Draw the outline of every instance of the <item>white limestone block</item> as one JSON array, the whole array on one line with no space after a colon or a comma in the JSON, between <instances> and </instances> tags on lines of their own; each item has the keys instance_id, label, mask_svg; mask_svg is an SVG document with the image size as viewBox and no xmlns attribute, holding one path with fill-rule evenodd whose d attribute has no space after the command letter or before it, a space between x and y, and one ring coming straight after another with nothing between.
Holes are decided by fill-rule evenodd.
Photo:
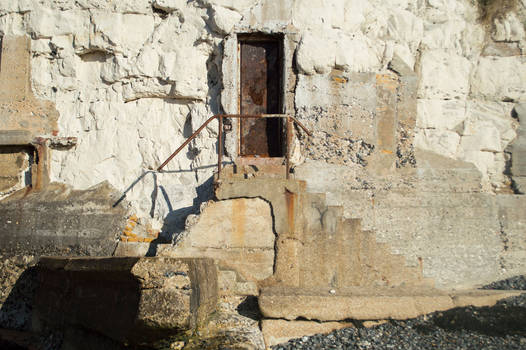
<instances>
[{"instance_id":1,"label":"white limestone block","mask_svg":"<svg viewBox=\"0 0 526 350\"><path fill-rule=\"evenodd\" d=\"M335 59L334 52L335 48L332 40L318 36L310 32L306 32L302 38L302 39L297 50L297 54L296 59L299 70L304 73L310 75L317 73L323 74L329 72L334 63Z\"/></svg>"},{"instance_id":2,"label":"white limestone block","mask_svg":"<svg viewBox=\"0 0 526 350\"><path fill-rule=\"evenodd\" d=\"M343 28L347 33L351 33L359 31L362 25L365 21L365 15L371 6L369 2L359 1L346 1L344 5L344 21Z\"/></svg>"},{"instance_id":3,"label":"white limestone block","mask_svg":"<svg viewBox=\"0 0 526 350\"><path fill-rule=\"evenodd\" d=\"M125 1L115 1L113 10L120 13L139 14L151 14L152 10L151 4L152 0L127 0Z\"/></svg>"},{"instance_id":4,"label":"white limestone block","mask_svg":"<svg viewBox=\"0 0 526 350\"><path fill-rule=\"evenodd\" d=\"M23 14L15 13L8 13L0 17L0 34L5 36L10 35L25 35L26 31Z\"/></svg>"},{"instance_id":5,"label":"white limestone block","mask_svg":"<svg viewBox=\"0 0 526 350\"><path fill-rule=\"evenodd\" d=\"M351 36L341 35L334 44L335 50L335 57L334 64L338 67L342 67L344 70L354 72L365 72L379 70L381 66L381 59L383 51L383 47L376 46L365 36L357 33L356 35Z\"/></svg>"},{"instance_id":6,"label":"white limestone block","mask_svg":"<svg viewBox=\"0 0 526 350\"><path fill-rule=\"evenodd\" d=\"M146 41L152 34L154 27L154 18L150 16L138 14L122 14L110 13L106 11L94 11L92 16L93 20L93 30L92 45L96 47L107 49L114 52L137 52L143 46Z\"/></svg>"},{"instance_id":7,"label":"white limestone block","mask_svg":"<svg viewBox=\"0 0 526 350\"><path fill-rule=\"evenodd\" d=\"M166 77L169 81L175 83L174 93L174 97L190 99L204 100L208 91L207 78L208 71L206 63L209 57L207 53L202 51L196 47L192 46L190 47L178 47L178 51L176 52L174 64L169 71Z\"/></svg>"},{"instance_id":8,"label":"white limestone block","mask_svg":"<svg viewBox=\"0 0 526 350\"><path fill-rule=\"evenodd\" d=\"M320 31L320 35L324 29L337 28L342 28L344 23L344 5L343 0L295 0L292 15L292 23L296 28L310 29L316 31Z\"/></svg>"},{"instance_id":9,"label":"white limestone block","mask_svg":"<svg viewBox=\"0 0 526 350\"><path fill-rule=\"evenodd\" d=\"M184 8L186 4L186 0L153 0L152 5L156 8L160 9L167 12L172 12L178 10L180 10Z\"/></svg>"},{"instance_id":10,"label":"white limestone block","mask_svg":"<svg viewBox=\"0 0 526 350\"><path fill-rule=\"evenodd\" d=\"M498 130L501 137L508 142L515 138L517 125L517 121L511 116L513 107L513 103L493 102L482 100L469 100L467 103L466 115L467 115L466 121L464 126L463 135L473 135L477 125L483 123L492 125Z\"/></svg>"},{"instance_id":11,"label":"white limestone block","mask_svg":"<svg viewBox=\"0 0 526 350\"><path fill-rule=\"evenodd\" d=\"M220 6L212 6L211 16L212 24L215 30L222 34L226 34L230 33L236 24L241 20L242 16L237 12L224 8Z\"/></svg>"},{"instance_id":12,"label":"white limestone block","mask_svg":"<svg viewBox=\"0 0 526 350\"><path fill-rule=\"evenodd\" d=\"M495 18L494 23L494 29L492 33L492 38L496 41L519 41L525 39L525 30L524 25L514 12L509 12L503 17L499 18Z\"/></svg>"},{"instance_id":13,"label":"white limestone block","mask_svg":"<svg viewBox=\"0 0 526 350\"><path fill-rule=\"evenodd\" d=\"M28 24L27 22L28 31L36 38L47 38L59 35L69 35L81 33L88 33L89 31L90 20L89 13L85 11L77 10L59 11L53 10L48 7L36 5L29 14Z\"/></svg>"},{"instance_id":14,"label":"white limestone block","mask_svg":"<svg viewBox=\"0 0 526 350\"><path fill-rule=\"evenodd\" d=\"M494 153L490 152L473 150L469 151L466 151L461 154L460 159L469 162L473 163L481 173L484 179L488 179L488 170L494 167L495 158Z\"/></svg>"},{"instance_id":15,"label":"white limestone block","mask_svg":"<svg viewBox=\"0 0 526 350\"><path fill-rule=\"evenodd\" d=\"M466 101L458 100L441 100L419 99L417 101L417 118L416 125L420 128L429 128L443 130L453 130L459 126L466 118Z\"/></svg>"},{"instance_id":16,"label":"white limestone block","mask_svg":"<svg viewBox=\"0 0 526 350\"><path fill-rule=\"evenodd\" d=\"M500 139L500 135L497 129L491 125L487 124L482 124L477 126L472 135L462 136L460 146L461 150L466 151L474 151L497 152L502 152L501 144Z\"/></svg>"},{"instance_id":17,"label":"white limestone block","mask_svg":"<svg viewBox=\"0 0 526 350\"><path fill-rule=\"evenodd\" d=\"M460 136L455 132L446 130L426 129L419 129L415 136L415 147L421 149L426 150L451 158L455 158L460 140Z\"/></svg>"},{"instance_id":18,"label":"white limestone block","mask_svg":"<svg viewBox=\"0 0 526 350\"><path fill-rule=\"evenodd\" d=\"M471 85L471 91L474 96L484 99L501 101L508 100L514 100L519 101L526 100L526 57L481 57L475 70Z\"/></svg>"},{"instance_id":19,"label":"white limestone block","mask_svg":"<svg viewBox=\"0 0 526 350\"><path fill-rule=\"evenodd\" d=\"M295 0L282 0L280 1L270 1L260 2L250 10L250 15L245 14L243 21L245 25L258 27L261 26L283 27L291 22Z\"/></svg>"},{"instance_id":20,"label":"white limestone block","mask_svg":"<svg viewBox=\"0 0 526 350\"><path fill-rule=\"evenodd\" d=\"M427 50L422 54L420 63L418 68L419 78L418 97L423 98L440 99L465 98L469 91L469 80L471 68L471 63L464 57L441 50Z\"/></svg>"},{"instance_id":21,"label":"white limestone block","mask_svg":"<svg viewBox=\"0 0 526 350\"><path fill-rule=\"evenodd\" d=\"M146 46L140 53L137 58L135 68L137 69L138 73L145 76L152 77L158 76L159 72L159 60L160 62L158 51L155 47L150 46Z\"/></svg>"},{"instance_id":22,"label":"white limestone block","mask_svg":"<svg viewBox=\"0 0 526 350\"><path fill-rule=\"evenodd\" d=\"M199 0L206 6L218 5L238 12L242 12L254 6L259 0Z\"/></svg>"},{"instance_id":23,"label":"white limestone block","mask_svg":"<svg viewBox=\"0 0 526 350\"><path fill-rule=\"evenodd\" d=\"M106 82L112 83L123 79L129 76L132 68L127 58L123 57L123 55L119 53L114 54L116 55L101 57L96 61L82 63L85 65L90 63L96 69L100 70L99 74L102 79Z\"/></svg>"},{"instance_id":24,"label":"white limestone block","mask_svg":"<svg viewBox=\"0 0 526 350\"><path fill-rule=\"evenodd\" d=\"M129 83L123 84L123 89L122 96L125 101L133 101L142 98L150 98L157 97L161 98L172 97L171 92L173 88L172 84L162 83L158 79L154 78L135 78L131 79Z\"/></svg>"},{"instance_id":25,"label":"white limestone block","mask_svg":"<svg viewBox=\"0 0 526 350\"><path fill-rule=\"evenodd\" d=\"M415 61L415 55L412 53L410 48L405 44L394 44L393 47L393 57L397 57L399 59L408 67L413 71L414 71ZM388 59L386 54L385 56L384 54L384 59Z\"/></svg>"},{"instance_id":26,"label":"white limestone block","mask_svg":"<svg viewBox=\"0 0 526 350\"><path fill-rule=\"evenodd\" d=\"M459 19L455 20L451 20L441 23L430 23L426 24L422 40L422 47L426 49L450 49L455 50L456 53L460 54L462 33L466 26L466 22Z\"/></svg>"},{"instance_id":27,"label":"white limestone block","mask_svg":"<svg viewBox=\"0 0 526 350\"><path fill-rule=\"evenodd\" d=\"M407 44L413 52L417 49L422 39L424 30L423 21L410 12L405 10L394 10L391 14L388 21L387 33L389 37L394 39L399 42Z\"/></svg>"}]
</instances>

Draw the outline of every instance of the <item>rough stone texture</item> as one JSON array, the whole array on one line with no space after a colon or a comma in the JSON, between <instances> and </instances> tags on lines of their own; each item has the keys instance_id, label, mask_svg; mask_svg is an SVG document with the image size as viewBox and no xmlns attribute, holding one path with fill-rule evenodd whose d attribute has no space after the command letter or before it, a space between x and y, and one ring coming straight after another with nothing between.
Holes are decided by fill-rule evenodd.
<instances>
[{"instance_id":1,"label":"rough stone texture","mask_svg":"<svg viewBox=\"0 0 526 350\"><path fill-rule=\"evenodd\" d=\"M162 339L184 334L205 326L211 313L215 311L217 302L217 275L213 261L206 259L140 258L42 258L37 266L39 278L39 286L35 294L34 328L40 331L63 331L69 328L98 333L122 344L154 343ZM77 338L75 344L85 343L89 344L94 340Z\"/></svg>"},{"instance_id":2,"label":"rough stone texture","mask_svg":"<svg viewBox=\"0 0 526 350\"><path fill-rule=\"evenodd\" d=\"M520 123L513 111L516 102L525 102L525 4L522 0L514 11L497 18L489 29L479 22L476 2L466 0L422 1L412 0L310 1L202 0L74 1L0 1L0 33L4 36L0 76L9 75L5 90L19 97L2 105L2 131L14 129L79 139L76 147L54 151L41 158L49 167L50 178L81 190L106 180L130 201L134 212L167 240L184 229L186 215L198 212L201 203L212 198L212 177L217 151L217 123L212 123L161 173L151 171L209 117L218 112L238 113L237 33L258 33L283 35L283 112L295 115L313 131L314 137L309 139L296 132L294 145L296 175L319 193L328 192L328 205L342 205L346 218L362 217L365 229L376 229L377 239L390 245L393 253L405 255L414 267L422 257L424 275L436 277L440 284L478 283L511 273L500 265L522 270L521 254L498 253L506 247L500 226L518 227L525 220L519 209L513 222L500 222L496 214L499 200L477 193L522 193L524 177L512 173L521 167L521 153L506 148L515 140ZM226 162L233 162L237 156L237 125L233 122L232 131L225 134ZM293 234L275 245L296 255L299 248ZM461 258L462 263L444 263L443 250ZM276 219L276 235L287 233L287 221ZM418 223L432 216L429 224L407 223L414 207ZM474 224L472 211L490 216ZM418 208L401 198L402 193L421 204ZM284 198L271 205L285 209ZM524 209L521 199L509 199ZM480 272L469 277L468 269ZM478 245L465 245L477 238ZM36 97L19 100L20 95ZM440 246L429 245L428 238Z\"/></svg>"},{"instance_id":3,"label":"rough stone texture","mask_svg":"<svg viewBox=\"0 0 526 350\"><path fill-rule=\"evenodd\" d=\"M504 147L510 139L510 130L494 130L483 125L473 130L498 139L490 150L462 140L463 134L455 129L464 116L451 100L480 102L522 100L525 86L522 51L524 47L524 5L520 4L516 12L499 18L489 36L477 19L477 8L468 0L435 2L366 0L355 2L335 1L328 5L322 2L288 1L192 1L167 0L120 2L90 1L42 1L37 3L15 0L0 3L0 31L4 36L1 75L18 88L9 90L33 94L41 100L32 99L32 110L38 118L29 118L17 103L4 104L4 120L21 123L20 127L46 134L56 132L59 136L80 138L76 148L51 154L51 178L83 190L105 180L126 194L138 215L169 236L181 231L186 214L197 211L200 203L210 198L209 182L216 151L216 123L212 124L166 168L174 173L141 177L144 171L157 166L208 117L221 111L237 114L237 32L284 33L284 112L295 114L313 127L316 137L299 158L322 158L330 163L375 164L378 171L390 173L393 162L393 148L371 147L396 142L397 166L414 165L412 153L415 146L475 164L483 176L487 192L506 184ZM398 73L397 107L383 115L375 100L376 76L390 75L388 68ZM407 112L413 108L418 85L418 97L426 106L426 120L418 126L413 144L414 120L408 124ZM236 124L227 138L227 149L231 160L236 157ZM501 118L510 118L509 111L496 112ZM441 118L441 110L448 110L446 118ZM410 90L403 92L409 79ZM442 130L432 130L438 123Z\"/></svg>"},{"instance_id":4,"label":"rough stone texture","mask_svg":"<svg viewBox=\"0 0 526 350\"><path fill-rule=\"evenodd\" d=\"M33 267L39 258L31 255L25 255L11 256L2 254L0 257L1 264L0 273L0 328L22 331L27 331L31 329L31 320L34 291L37 284L35 271Z\"/></svg>"},{"instance_id":5,"label":"rough stone texture","mask_svg":"<svg viewBox=\"0 0 526 350\"><path fill-rule=\"evenodd\" d=\"M494 195L480 193L480 173L469 163L449 160L432 153L417 152L418 167L388 178L376 177L365 172L351 172L344 166L324 166L325 177L315 176L321 165L317 162L307 162L295 169L296 178L307 180L307 192L326 193L328 205L344 205L344 216L348 218L361 218L363 230L370 230L377 242L387 244L387 250L405 257L407 265L422 269L423 277L433 279L438 288L472 287L521 273L524 262L523 245L517 235L526 222L524 197L510 194ZM510 239L514 241L514 245L507 244Z\"/></svg>"},{"instance_id":6,"label":"rough stone texture","mask_svg":"<svg viewBox=\"0 0 526 350\"><path fill-rule=\"evenodd\" d=\"M45 254L64 255L111 255L115 249L118 233L124 228L126 209L124 203L113 207L119 195L110 185L104 183L87 190L74 190L64 184L51 184L42 192L21 190L3 200L0 210L0 234L2 238L0 246L0 251L4 255L41 255Z\"/></svg>"},{"instance_id":7,"label":"rough stone texture","mask_svg":"<svg viewBox=\"0 0 526 350\"><path fill-rule=\"evenodd\" d=\"M266 174L249 179L232 176L225 170L221 175L221 180L216 189L217 198L256 197L263 198L271 205L276 233L276 254L273 274L259 285L275 284L308 288L314 287L337 288L348 286L388 286L411 285L427 285L433 282L423 278L421 267L408 267L403 257L392 254L389 246L377 242L374 233L363 231L360 226L360 219L344 220L342 206L327 206L324 193L307 193L303 182L270 177ZM237 266L232 266L236 270L243 270ZM202 220L207 216L205 210Z\"/></svg>"},{"instance_id":8,"label":"rough stone texture","mask_svg":"<svg viewBox=\"0 0 526 350\"><path fill-rule=\"evenodd\" d=\"M211 202L203 208L202 212L197 221L178 237L173 248L163 247L157 254L176 257L207 257L218 259L221 266L233 268L249 281L256 281L265 279L273 274L275 236L273 230L273 224L271 208L267 202L259 198L240 198L229 200Z\"/></svg>"},{"instance_id":9,"label":"rough stone texture","mask_svg":"<svg viewBox=\"0 0 526 350\"><path fill-rule=\"evenodd\" d=\"M513 296L521 295L521 291L495 291L469 290L446 293L431 289L413 288L409 289L397 288L357 288L339 289L332 292L327 290L299 289L280 287L271 287L262 290L259 303L263 316L270 318L282 318L293 320L302 317L310 320L329 321L334 321L350 319L360 320L403 319L415 317L435 311L446 310L467 305L480 306L490 306L495 304L498 300Z\"/></svg>"}]
</instances>

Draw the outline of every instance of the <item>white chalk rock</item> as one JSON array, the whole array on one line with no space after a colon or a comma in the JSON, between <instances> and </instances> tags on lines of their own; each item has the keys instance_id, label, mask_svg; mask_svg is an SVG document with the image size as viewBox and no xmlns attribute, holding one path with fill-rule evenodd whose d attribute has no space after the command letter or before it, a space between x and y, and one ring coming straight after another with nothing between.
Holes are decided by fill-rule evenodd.
<instances>
[{"instance_id":1,"label":"white chalk rock","mask_svg":"<svg viewBox=\"0 0 526 350\"><path fill-rule=\"evenodd\" d=\"M128 83L123 84L123 99L127 102L136 100L142 98L154 98L152 97L164 98L171 97L172 84L162 82L155 78L134 78Z\"/></svg>"},{"instance_id":2,"label":"white chalk rock","mask_svg":"<svg viewBox=\"0 0 526 350\"><path fill-rule=\"evenodd\" d=\"M446 130L426 129L419 129L415 136L415 147L421 149L430 151L446 157L455 158L460 140L460 136L455 132Z\"/></svg>"},{"instance_id":3,"label":"white chalk rock","mask_svg":"<svg viewBox=\"0 0 526 350\"><path fill-rule=\"evenodd\" d=\"M0 34L5 36L10 35L26 35L26 31L24 18L23 14L15 13L11 13L0 16Z\"/></svg>"},{"instance_id":4,"label":"white chalk rock","mask_svg":"<svg viewBox=\"0 0 526 350\"><path fill-rule=\"evenodd\" d=\"M115 1L113 8L115 12L123 13L136 14L152 14L151 0L127 0L125 1Z\"/></svg>"},{"instance_id":5,"label":"white chalk rock","mask_svg":"<svg viewBox=\"0 0 526 350\"><path fill-rule=\"evenodd\" d=\"M389 18L388 22L387 33L390 38L394 39L398 42L407 44L413 52L417 49L422 39L424 30L423 29L423 21L410 12L403 10L394 10Z\"/></svg>"},{"instance_id":6,"label":"white chalk rock","mask_svg":"<svg viewBox=\"0 0 526 350\"><path fill-rule=\"evenodd\" d=\"M484 141L484 147L480 148L482 150L494 151L498 152L504 150L517 136L516 130L518 126L516 120L511 117L513 107L513 103L491 102L478 100L468 101L467 108L467 117L464 126L463 135L470 136L475 136L484 137L480 135L482 128L482 133L486 135L486 138L491 138L491 135L487 135L488 131L484 131L485 128L491 128L497 130L498 134L498 138L490 141Z\"/></svg>"},{"instance_id":7,"label":"white chalk rock","mask_svg":"<svg viewBox=\"0 0 526 350\"><path fill-rule=\"evenodd\" d=\"M334 64L338 67L340 67L347 71L356 72L366 72L378 70L381 68L381 60L384 49L382 45L373 44L370 39L358 32L354 35L350 36L344 35L340 35L336 42L334 43L335 51L335 57Z\"/></svg>"},{"instance_id":8,"label":"white chalk rock","mask_svg":"<svg viewBox=\"0 0 526 350\"><path fill-rule=\"evenodd\" d=\"M158 9L168 12L174 12L172 11L180 10L184 8L187 2L186 0L153 0L152 6Z\"/></svg>"},{"instance_id":9,"label":"white chalk rock","mask_svg":"<svg viewBox=\"0 0 526 350\"><path fill-rule=\"evenodd\" d=\"M92 16L93 20L93 29L92 46L102 48L114 52L121 52L125 53L138 51L152 34L154 27L154 20L153 16L149 16L138 14L122 14L110 13L106 11L94 11Z\"/></svg>"},{"instance_id":10,"label":"white chalk rock","mask_svg":"<svg viewBox=\"0 0 526 350\"><path fill-rule=\"evenodd\" d=\"M53 36L62 35L74 34L78 35L84 33L89 33L90 18L88 12L79 10L58 11L50 9L51 8L36 5L29 14L29 19L27 24L29 32L36 38L48 38Z\"/></svg>"},{"instance_id":11,"label":"white chalk rock","mask_svg":"<svg viewBox=\"0 0 526 350\"><path fill-rule=\"evenodd\" d=\"M86 62L91 64L91 66L95 67L100 70L100 77L106 82L112 83L123 79L129 76L132 68L127 59L120 53L116 53L114 56L109 55L105 58L95 62Z\"/></svg>"},{"instance_id":12,"label":"white chalk rock","mask_svg":"<svg viewBox=\"0 0 526 350\"><path fill-rule=\"evenodd\" d=\"M173 97L188 99L205 100L208 91L207 78L208 71L206 63L209 57L207 53L202 51L199 47L189 46L191 47L178 47L175 56L172 67L166 67L166 80L175 83L175 87L173 93ZM163 57L162 65L165 66L167 63Z\"/></svg>"},{"instance_id":13,"label":"white chalk rock","mask_svg":"<svg viewBox=\"0 0 526 350\"><path fill-rule=\"evenodd\" d=\"M519 57L481 57L475 70L471 85L471 92L475 97L492 100L526 100L526 58L521 56Z\"/></svg>"},{"instance_id":14,"label":"white chalk rock","mask_svg":"<svg viewBox=\"0 0 526 350\"><path fill-rule=\"evenodd\" d=\"M453 130L459 126L466 118L466 101L458 100L441 100L419 99L417 101L417 127L422 128L429 128L443 130Z\"/></svg>"},{"instance_id":15,"label":"white chalk rock","mask_svg":"<svg viewBox=\"0 0 526 350\"><path fill-rule=\"evenodd\" d=\"M295 27L314 30L316 31L325 29L336 28L342 28L344 25L345 16L343 0L296 0L294 3L292 13L292 23Z\"/></svg>"},{"instance_id":16,"label":"white chalk rock","mask_svg":"<svg viewBox=\"0 0 526 350\"><path fill-rule=\"evenodd\" d=\"M236 24L241 20L242 16L237 12L224 8L220 6L212 6L211 17L213 28L218 32L222 34L226 34L230 33Z\"/></svg>"},{"instance_id":17,"label":"white chalk rock","mask_svg":"<svg viewBox=\"0 0 526 350\"><path fill-rule=\"evenodd\" d=\"M335 49L333 40L329 38L322 38L310 32L306 32L301 41L297 50L296 60L299 70L303 73L309 75L317 73L321 73L321 74L329 72L335 61L334 51Z\"/></svg>"},{"instance_id":18,"label":"white chalk rock","mask_svg":"<svg viewBox=\"0 0 526 350\"><path fill-rule=\"evenodd\" d=\"M462 151L475 151L496 152L500 152L502 151L500 139L500 135L497 129L493 126L489 124L478 124L473 131L473 135L462 136L461 140L460 147Z\"/></svg>"},{"instance_id":19,"label":"white chalk rock","mask_svg":"<svg viewBox=\"0 0 526 350\"><path fill-rule=\"evenodd\" d=\"M442 23L430 23L426 24L425 30L422 41L422 47L425 49L450 49L455 50L456 53L461 54L461 43L462 33L466 25L465 21L459 20L450 20Z\"/></svg>"},{"instance_id":20,"label":"white chalk rock","mask_svg":"<svg viewBox=\"0 0 526 350\"><path fill-rule=\"evenodd\" d=\"M418 97L423 98L440 99L465 98L469 91L469 80L471 67L471 63L464 57L441 50L427 50L422 54L419 66L417 70L420 76L418 91Z\"/></svg>"},{"instance_id":21,"label":"white chalk rock","mask_svg":"<svg viewBox=\"0 0 526 350\"><path fill-rule=\"evenodd\" d=\"M251 24L256 26L261 24L284 27L290 22L293 16L293 9L295 1L293 0L282 0L280 1L271 1L259 2L255 7L250 10L250 16L245 11L244 15L243 24L250 26Z\"/></svg>"},{"instance_id":22,"label":"white chalk rock","mask_svg":"<svg viewBox=\"0 0 526 350\"><path fill-rule=\"evenodd\" d=\"M255 5L260 1L257 0L199 0L203 5L208 6L218 5L223 7L229 9L239 12L243 12L243 11L247 10Z\"/></svg>"},{"instance_id":23,"label":"white chalk rock","mask_svg":"<svg viewBox=\"0 0 526 350\"><path fill-rule=\"evenodd\" d=\"M496 41L519 41L525 39L525 30L524 25L517 17L515 13L509 12L502 18L496 18L494 21L494 29L492 33L492 38Z\"/></svg>"},{"instance_id":24,"label":"white chalk rock","mask_svg":"<svg viewBox=\"0 0 526 350\"><path fill-rule=\"evenodd\" d=\"M138 73L145 76L152 77L158 76L159 72L159 61L160 61L158 52L156 48L150 45L148 45L142 50L137 58L135 68Z\"/></svg>"},{"instance_id":25,"label":"white chalk rock","mask_svg":"<svg viewBox=\"0 0 526 350\"><path fill-rule=\"evenodd\" d=\"M488 169L493 169L495 161L495 157L494 153L482 151L473 150L471 151L465 151L460 155L459 159L462 160L473 163L476 167L481 173L484 179L488 179Z\"/></svg>"}]
</instances>

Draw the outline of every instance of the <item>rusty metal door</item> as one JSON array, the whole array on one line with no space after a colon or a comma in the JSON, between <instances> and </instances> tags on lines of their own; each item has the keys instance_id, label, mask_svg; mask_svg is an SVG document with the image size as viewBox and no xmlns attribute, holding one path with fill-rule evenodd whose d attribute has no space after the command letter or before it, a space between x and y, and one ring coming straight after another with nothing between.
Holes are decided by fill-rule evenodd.
<instances>
[{"instance_id":1,"label":"rusty metal door","mask_svg":"<svg viewBox=\"0 0 526 350\"><path fill-rule=\"evenodd\" d=\"M240 42L240 114L279 114L281 103L281 69L280 44L278 40L249 40ZM278 157L283 156L283 146L282 123L281 118L252 118L248 119L240 119L240 156Z\"/></svg>"}]
</instances>

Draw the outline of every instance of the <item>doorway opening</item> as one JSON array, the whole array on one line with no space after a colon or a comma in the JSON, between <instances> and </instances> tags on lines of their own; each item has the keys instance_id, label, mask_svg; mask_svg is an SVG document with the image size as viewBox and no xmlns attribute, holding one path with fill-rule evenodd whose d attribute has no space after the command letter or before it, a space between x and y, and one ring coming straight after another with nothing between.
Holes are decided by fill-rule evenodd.
<instances>
[{"instance_id":1,"label":"doorway opening","mask_svg":"<svg viewBox=\"0 0 526 350\"><path fill-rule=\"evenodd\" d=\"M282 106L283 40L282 36L255 34L238 35L239 55L239 75L240 79L239 102L239 113L245 115L280 114L283 110ZM240 126L240 134L239 155L243 157L283 157L285 153L285 137L284 128L285 124L282 118L250 118L239 120Z\"/></svg>"}]
</instances>

